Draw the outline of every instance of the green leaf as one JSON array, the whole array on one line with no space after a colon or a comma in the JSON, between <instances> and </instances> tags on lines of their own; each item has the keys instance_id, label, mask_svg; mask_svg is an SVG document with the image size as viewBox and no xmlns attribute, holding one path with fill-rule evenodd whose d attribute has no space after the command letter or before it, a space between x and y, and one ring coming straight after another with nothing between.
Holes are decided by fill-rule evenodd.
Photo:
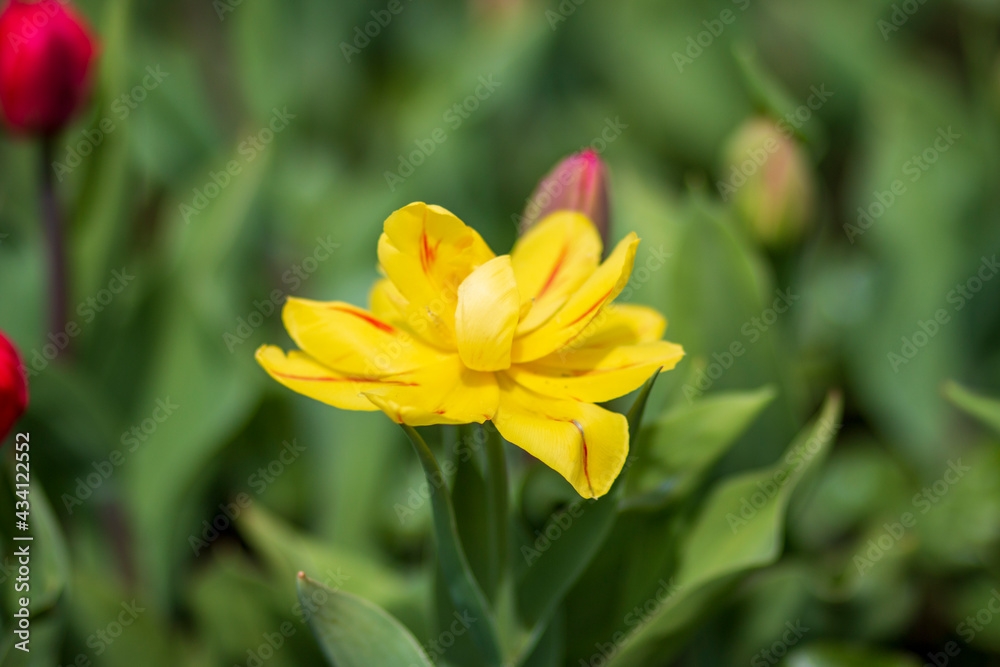
<instances>
[{"instance_id":1,"label":"green leaf","mask_svg":"<svg viewBox=\"0 0 1000 667\"><path fill-rule=\"evenodd\" d=\"M127 186L136 176L128 161L129 122L116 123L115 131L105 134L86 163L78 198L71 210L74 223L70 232L72 239L69 249L75 267L73 288L78 296L91 295L100 288L112 266L116 252L121 251L128 236L126 230L130 219L124 207L130 194ZM128 42L132 13L130 0L120 0L107 4L101 27L102 63L98 94L97 124L106 118L115 121L119 118L113 108L122 92L128 88L128 65L131 61ZM58 155L57 162L69 161L62 155Z\"/></svg>"},{"instance_id":2,"label":"green leaf","mask_svg":"<svg viewBox=\"0 0 1000 667\"><path fill-rule=\"evenodd\" d=\"M459 537L474 576L481 584L488 599L495 600L495 582L492 577L492 528L489 515L487 483L478 464L477 447L464 437L472 432L465 427L460 427L460 437L464 444L457 445L454 461L456 469L453 479L451 493Z\"/></svg>"},{"instance_id":3,"label":"green leaf","mask_svg":"<svg viewBox=\"0 0 1000 667\"><path fill-rule=\"evenodd\" d=\"M738 573L766 565L776 560L780 552L785 510L793 491L806 472L824 457L839 427L842 402L839 393L830 393L818 418L802 430L777 464L764 470L741 474L723 481L707 499L680 547L680 564L672 581L675 591L659 605L657 613L629 637L623 648L608 665L614 666L640 664L661 638L669 634L693 616L695 611L712 598L710 591Z\"/></svg>"},{"instance_id":4,"label":"green leaf","mask_svg":"<svg viewBox=\"0 0 1000 667\"><path fill-rule=\"evenodd\" d=\"M23 464L16 464L13 450L4 463L4 479L0 501L0 513L11 518L0 534L4 543L0 551L0 563L5 569L6 577L14 577L19 563L17 552L21 547L28 547L31 561L30 600L30 616L35 619L57 607L70 579L70 559L62 531L55 514L39 481L39 476L36 472L30 481L29 489L18 489L16 484L24 481L23 473L19 480L16 475L24 472ZM2 592L10 613L20 607L18 600L25 596L13 584ZM27 533L15 529L15 513L25 511L25 506L16 503L28 502ZM35 447L27 451L37 457L42 455L37 449L39 440L34 438ZM30 540L20 539L30 536Z\"/></svg>"},{"instance_id":5,"label":"green leaf","mask_svg":"<svg viewBox=\"0 0 1000 667\"><path fill-rule=\"evenodd\" d=\"M303 608L315 610L309 617L309 624L330 664L336 667L371 667L375 665L389 665L434 667L417 641L401 623L379 607L359 597L330 589L310 579L303 573L298 574L298 596Z\"/></svg>"},{"instance_id":6,"label":"green leaf","mask_svg":"<svg viewBox=\"0 0 1000 667\"><path fill-rule=\"evenodd\" d=\"M156 301L155 333L147 343L149 363L133 423L141 423L160 402L175 401L178 407L135 452L129 464L128 502L137 537L137 559L159 603L169 597L171 571L184 550L185 532L178 523L178 508L197 493L197 484L206 482L202 473L211 460L247 420L257 404L264 378L248 350L237 348L228 353L224 333L236 324L239 279L233 272L234 245L262 181L267 160L263 157L251 164L187 226L179 213L172 216L174 234L172 274L168 274Z\"/></svg>"},{"instance_id":7,"label":"green leaf","mask_svg":"<svg viewBox=\"0 0 1000 667\"><path fill-rule=\"evenodd\" d=\"M767 69L756 51L749 43L741 42L732 48L735 62L742 77L744 85L756 103L772 117L780 120L794 113L802 102L787 90L779 78ZM817 153L826 149L826 133L819 118L812 118L813 122L794 127L794 131L807 139L817 147Z\"/></svg>"},{"instance_id":8,"label":"green leaf","mask_svg":"<svg viewBox=\"0 0 1000 667\"><path fill-rule=\"evenodd\" d=\"M204 483L203 471L217 452L247 419L256 405L261 385L257 382L250 361L236 366L217 336L210 335L197 319L197 314L180 302L175 302L176 308L171 309L160 335L149 347L154 360L132 423L140 424L161 404L177 406L131 457L127 471L127 503L134 522L138 560L150 582L157 600L163 601L170 595L171 564L182 556L191 542L178 522L178 508L189 502L199 483Z\"/></svg>"},{"instance_id":9,"label":"green leaf","mask_svg":"<svg viewBox=\"0 0 1000 667\"><path fill-rule=\"evenodd\" d=\"M640 389L632 406L627 415L629 430L630 443L634 442L639 432L649 396L660 372L658 369L644 384Z\"/></svg>"},{"instance_id":10,"label":"green leaf","mask_svg":"<svg viewBox=\"0 0 1000 667\"><path fill-rule=\"evenodd\" d=\"M492 424L480 426L475 424L458 427L458 440L455 444L455 472L451 494L460 536L469 562L488 599L495 605L501 583L506 581L509 522L507 464L504 450L505 444Z\"/></svg>"},{"instance_id":11,"label":"green leaf","mask_svg":"<svg viewBox=\"0 0 1000 667\"><path fill-rule=\"evenodd\" d=\"M440 466L425 442L413 427L403 424L403 428L411 442L424 470L431 492L433 520L439 560L452 600L459 612L468 612L478 620L470 626L469 631L482 653L486 665L495 666L503 664L502 651L493 613L471 569L460 541L453 507Z\"/></svg>"},{"instance_id":12,"label":"green leaf","mask_svg":"<svg viewBox=\"0 0 1000 667\"><path fill-rule=\"evenodd\" d=\"M632 497L624 500L624 508L661 506L666 501L689 492L706 471L738 438L777 395L771 386L753 391L716 394L691 404L678 406L650 427L643 430L643 436L637 445L636 466L630 471L629 484Z\"/></svg>"},{"instance_id":13,"label":"green leaf","mask_svg":"<svg viewBox=\"0 0 1000 667\"><path fill-rule=\"evenodd\" d=\"M839 427L841 399L834 393L828 398L818 419L800 433L779 463L771 468L739 475L718 486L706 502L682 549L681 563L677 577L679 587L693 587L731 573L772 562L779 555L785 509L792 492L804 473L818 460L822 459Z\"/></svg>"},{"instance_id":14,"label":"green leaf","mask_svg":"<svg viewBox=\"0 0 1000 667\"><path fill-rule=\"evenodd\" d=\"M991 428L996 432L1000 434L1000 401L986 397L971 391L955 382L948 382L945 386L944 391L947 398L957 407Z\"/></svg>"},{"instance_id":15,"label":"green leaf","mask_svg":"<svg viewBox=\"0 0 1000 667\"><path fill-rule=\"evenodd\" d=\"M34 560L32 571L32 613L37 614L56 605L70 578L70 556L56 515L40 483L37 478L31 481L30 502L31 511L30 516L31 529L34 536L33 544Z\"/></svg>"},{"instance_id":16,"label":"green leaf","mask_svg":"<svg viewBox=\"0 0 1000 667\"><path fill-rule=\"evenodd\" d=\"M271 567L280 580L289 581L291 576L300 571L307 571L347 592L366 598L381 606L392 609L396 614L402 614L405 607L413 605L413 600L426 598L430 592L427 578L405 577L368 555L342 549L334 545L320 542L297 531L258 505L253 505L237 518L236 523L240 533Z\"/></svg>"}]
</instances>

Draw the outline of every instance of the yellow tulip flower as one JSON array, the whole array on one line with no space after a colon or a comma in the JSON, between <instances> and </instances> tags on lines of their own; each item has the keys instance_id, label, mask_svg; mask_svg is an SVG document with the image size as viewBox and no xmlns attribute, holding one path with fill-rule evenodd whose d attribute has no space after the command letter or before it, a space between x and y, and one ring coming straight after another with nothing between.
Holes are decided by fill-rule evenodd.
<instances>
[{"instance_id":1,"label":"yellow tulip flower","mask_svg":"<svg viewBox=\"0 0 1000 667\"><path fill-rule=\"evenodd\" d=\"M685 353L679 345L659 340L667 323L654 309L635 305L611 305L629 280L639 239L632 233L622 240L603 263L601 238L591 221L575 211L555 212L530 229L516 244L510 255L495 256L477 232L442 207L414 202L389 216L378 245L378 258L386 277L374 285L368 311L342 302L320 302L290 297L283 310L284 325L301 351L283 352L275 346L261 346L255 358L274 379L296 392L345 410L381 410L397 422L413 426L493 422L505 439L529 452L565 477L583 497L600 497L609 490L627 458L629 439L626 417L594 405L623 395L641 386L658 368L672 369Z\"/></svg>"}]
</instances>

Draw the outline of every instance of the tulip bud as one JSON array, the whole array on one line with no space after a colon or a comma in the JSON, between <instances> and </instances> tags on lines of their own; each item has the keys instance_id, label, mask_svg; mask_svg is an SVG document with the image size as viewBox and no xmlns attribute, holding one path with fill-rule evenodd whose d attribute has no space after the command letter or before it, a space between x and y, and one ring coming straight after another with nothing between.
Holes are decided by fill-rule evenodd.
<instances>
[{"instance_id":1,"label":"tulip bud","mask_svg":"<svg viewBox=\"0 0 1000 667\"><path fill-rule=\"evenodd\" d=\"M731 139L725 152L726 168L724 179L717 185L724 201L733 201L738 213L752 236L765 245L776 247L793 243L801 237L811 217L814 194L814 184L806 156L789 131L784 131L768 118L756 118L745 123Z\"/></svg>"},{"instance_id":2,"label":"tulip bud","mask_svg":"<svg viewBox=\"0 0 1000 667\"><path fill-rule=\"evenodd\" d=\"M96 52L96 44L86 24L75 12L55 0L28 3L24 0L10 0L0 13L0 104L9 125L17 132L51 134L66 124L89 96L92 63Z\"/></svg>"},{"instance_id":3,"label":"tulip bud","mask_svg":"<svg viewBox=\"0 0 1000 667\"><path fill-rule=\"evenodd\" d=\"M541 181L529 200L521 220L520 230L522 234L539 221L555 211L568 210L583 213L593 222L607 244L609 221L609 207L607 167L594 150L588 149L564 159Z\"/></svg>"},{"instance_id":4,"label":"tulip bud","mask_svg":"<svg viewBox=\"0 0 1000 667\"><path fill-rule=\"evenodd\" d=\"M20 356L10 341L0 331L0 444L4 440L17 420L25 411L28 400L28 393L25 372Z\"/></svg>"}]
</instances>

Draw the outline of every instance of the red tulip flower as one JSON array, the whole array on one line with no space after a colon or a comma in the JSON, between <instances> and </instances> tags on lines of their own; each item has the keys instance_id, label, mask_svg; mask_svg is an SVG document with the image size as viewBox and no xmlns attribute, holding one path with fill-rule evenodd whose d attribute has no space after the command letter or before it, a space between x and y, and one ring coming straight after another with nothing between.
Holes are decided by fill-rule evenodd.
<instances>
[{"instance_id":1,"label":"red tulip flower","mask_svg":"<svg viewBox=\"0 0 1000 667\"><path fill-rule=\"evenodd\" d=\"M91 72L97 46L88 26L67 4L51 0L28 2L24 0L10 0L0 13L0 100L6 120L14 130L23 133L52 134L67 123L89 96Z\"/></svg>"},{"instance_id":2,"label":"red tulip flower","mask_svg":"<svg viewBox=\"0 0 1000 667\"><path fill-rule=\"evenodd\" d=\"M25 372L19 353L10 341L0 331L0 444L4 440L17 420L27 408L28 394Z\"/></svg>"}]
</instances>

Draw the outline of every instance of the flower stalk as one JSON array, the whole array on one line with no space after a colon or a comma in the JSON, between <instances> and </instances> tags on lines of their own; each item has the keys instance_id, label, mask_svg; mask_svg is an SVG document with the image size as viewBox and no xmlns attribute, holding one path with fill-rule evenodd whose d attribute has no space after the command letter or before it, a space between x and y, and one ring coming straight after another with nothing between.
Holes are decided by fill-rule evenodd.
<instances>
[{"instance_id":1,"label":"flower stalk","mask_svg":"<svg viewBox=\"0 0 1000 667\"><path fill-rule=\"evenodd\" d=\"M495 600L505 577L508 559L508 498L509 494L507 465L503 441L497 433L487 433L487 488L488 496L487 503L488 523L491 527L492 543L489 552L490 559L489 566L490 578L487 584L487 593Z\"/></svg>"},{"instance_id":2,"label":"flower stalk","mask_svg":"<svg viewBox=\"0 0 1000 667\"><path fill-rule=\"evenodd\" d=\"M54 156L54 134L46 134L42 140L40 195L43 226L48 251L50 300L49 305L50 331L55 334L65 332L67 327L68 307L68 292L67 269L62 213L59 206L51 164ZM68 346L64 352L68 352Z\"/></svg>"}]
</instances>

